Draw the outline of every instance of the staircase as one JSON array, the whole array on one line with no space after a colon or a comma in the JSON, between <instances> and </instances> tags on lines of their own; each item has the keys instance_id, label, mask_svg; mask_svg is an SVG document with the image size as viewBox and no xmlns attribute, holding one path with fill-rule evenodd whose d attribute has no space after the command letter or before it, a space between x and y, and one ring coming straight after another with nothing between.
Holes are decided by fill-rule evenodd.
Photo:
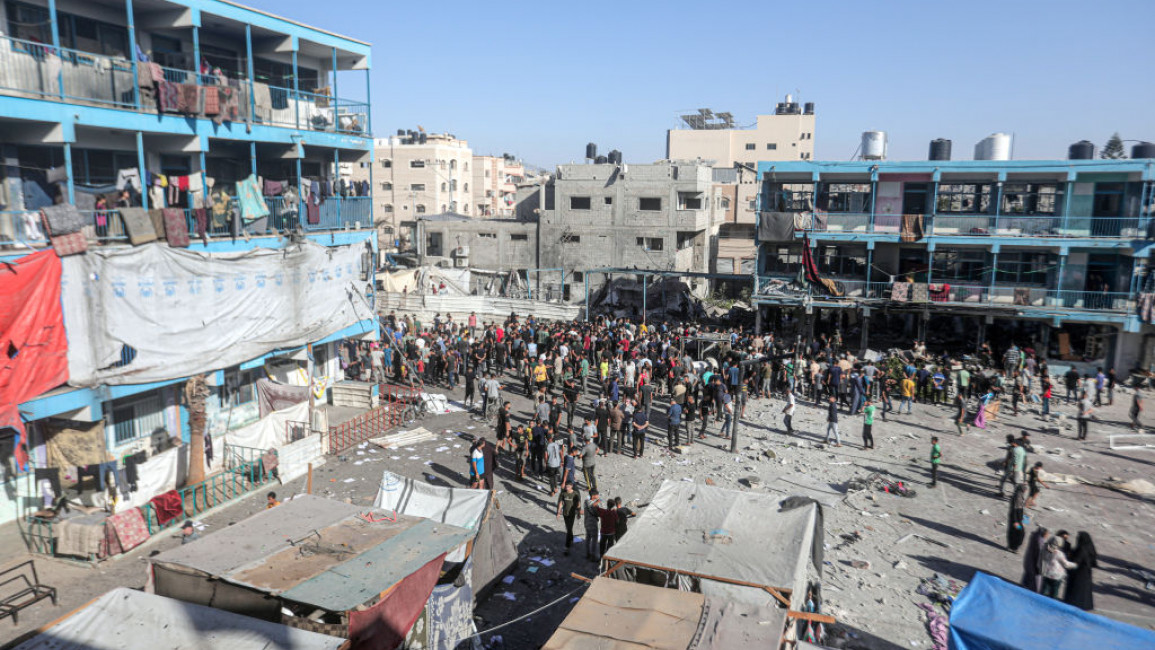
<instances>
[{"instance_id":1,"label":"staircase","mask_svg":"<svg viewBox=\"0 0 1155 650\"><path fill-rule=\"evenodd\" d=\"M377 401L377 396L373 395L373 388L375 384L369 382L351 381L342 381L330 387L330 401L334 406L349 407L365 410L375 408Z\"/></svg>"}]
</instances>

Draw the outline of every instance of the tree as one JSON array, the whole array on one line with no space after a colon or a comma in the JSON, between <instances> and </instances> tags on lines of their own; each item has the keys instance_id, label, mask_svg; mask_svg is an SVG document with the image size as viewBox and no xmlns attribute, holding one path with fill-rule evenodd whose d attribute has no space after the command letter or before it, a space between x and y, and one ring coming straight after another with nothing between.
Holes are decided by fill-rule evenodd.
<instances>
[{"instance_id":1,"label":"tree","mask_svg":"<svg viewBox=\"0 0 1155 650\"><path fill-rule=\"evenodd\" d=\"M1100 152L1101 159L1123 159L1127 158L1122 139L1116 131L1109 139Z\"/></svg>"},{"instance_id":2,"label":"tree","mask_svg":"<svg viewBox=\"0 0 1155 650\"><path fill-rule=\"evenodd\" d=\"M204 440L206 425L206 399L210 392L205 377L198 375L192 377L186 381L184 389L185 400L189 415L190 442L189 449L189 462L187 482L190 486L205 481L205 445Z\"/></svg>"}]
</instances>

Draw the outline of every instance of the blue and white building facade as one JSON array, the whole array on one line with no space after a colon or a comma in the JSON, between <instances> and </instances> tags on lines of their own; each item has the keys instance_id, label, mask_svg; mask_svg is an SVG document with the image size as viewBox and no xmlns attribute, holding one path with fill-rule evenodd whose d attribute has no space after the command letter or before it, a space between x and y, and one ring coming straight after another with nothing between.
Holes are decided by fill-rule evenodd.
<instances>
[{"instance_id":1,"label":"blue and white building facade","mask_svg":"<svg viewBox=\"0 0 1155 650\"><path fill-rule=\"evenodd\" d=\"M1146 343L1154 332L1149 306L1155 279L1149 273L1155 223L1155 159L1132 160L763 162L757 166L762 184L759 217L757 289L753 298L763 319L794 315L822 329L840 328L850 347L880 347L913 339L954 340L976 348L986 340L997 352L1011 343L1034 347L1049 358L1081 359L1126 373L1131 367L1149 367L1155 360ZM820 277L830 281L801 288L795 280L806 242ZM794 229L779 226L792 218Z\"/></svg>"},{"instance_id":2,"label":"blue and white building facade","mask_svg":"<svg viewBox=\"0 0 1155 650\"><path fill-rule=\"evenodd\" d=\"M366 290L358 299L371 305L372 265L378 247L368 183L357 186L342 179L340 170L371 165L369 44L223 0L4 0L0 41L0 261L9 261L50 245L36 215L41 206L73 202L84 217L89 252L131 247L128 229L115 213L118 201L147 209L165 208L182 210L192 237L189 253L210 255L305 246L365 249L365 265L343 270L360 278ZM189 439L188 414L180 393L187 376L146 383L118 382L91 386L64 385L19 406L28 425L33 464L38 458L37 422L49 418L104 423L108 450L115 458L147 445L157 431ZM379 325L369 309L358 322L287 349L271 345L242 362L221 368L207 363L186 374L207 374L214 393L209 397L209 429L219 433L257 420L255 380L267 376L290 382L304 375L308 366L319 385L340 379L339 343L377 338ZM253 221L238 209L237 182L255 177L271 213ZM3 481L13 480L10 439L0 441L6 466ZM19 515L1 496L0 523ZM126 349L122 363L131 364L133 352Z\"/></svg>"}]
</instances>

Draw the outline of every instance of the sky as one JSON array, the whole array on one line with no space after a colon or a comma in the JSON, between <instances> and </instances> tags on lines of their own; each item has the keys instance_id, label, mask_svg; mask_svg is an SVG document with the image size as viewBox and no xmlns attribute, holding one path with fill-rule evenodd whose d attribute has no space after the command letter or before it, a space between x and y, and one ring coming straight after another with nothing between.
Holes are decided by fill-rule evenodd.
<instances>
[{"instance_id":1,"label":"sky","mask_svg":"<svg viewBox=\"0 0 1155 650\"><path fill-rule=\"evenodd\" d=\"M678 115L703 107L734 113L738 124L751 124L790 92L798 102L816 102L815 159L847 160L854 154L862 130L888 131L891 160L925 160L930 139L951 138L955 159L970 159L975 143L993 132L1013 133L1015 159L1065 159L1068 144L1087 138L1100 147L1116 130L1123 139L1155 141L1155 88L1142 72L1155 60L1155 0L1046 1L809 1L702 2L631 0L496 3L471 1L409 2L390 0L240 0L256 8L372 43L373 129L379 137L417 126L467 139L476 155L510 153L541 168L583 159L586 142L598 143L600 153L619 148L627 162L650 162L665 157L665 130L679 126Z\"/></svg>"}]
</instances>

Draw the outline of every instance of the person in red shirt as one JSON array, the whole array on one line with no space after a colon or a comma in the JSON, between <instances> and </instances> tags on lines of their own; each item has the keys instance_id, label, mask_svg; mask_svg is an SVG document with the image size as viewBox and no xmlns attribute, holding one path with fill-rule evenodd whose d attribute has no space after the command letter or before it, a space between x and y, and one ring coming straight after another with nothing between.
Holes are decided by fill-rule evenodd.
<instances>
[{"instance_id":1,"label":"person in red shirt","mask_svg":"<svg viewBox=\"0 0 1155 650\"><path fill-rule=\"evenodd\" d=\"M600 543L600 555L604 556L606 552L615 543L616 532L618 517L616 499L611 499L606 502L611 507L605 508L595 505L595 510L599 517L601 534Z\"/></svg>"}]
</instances>

